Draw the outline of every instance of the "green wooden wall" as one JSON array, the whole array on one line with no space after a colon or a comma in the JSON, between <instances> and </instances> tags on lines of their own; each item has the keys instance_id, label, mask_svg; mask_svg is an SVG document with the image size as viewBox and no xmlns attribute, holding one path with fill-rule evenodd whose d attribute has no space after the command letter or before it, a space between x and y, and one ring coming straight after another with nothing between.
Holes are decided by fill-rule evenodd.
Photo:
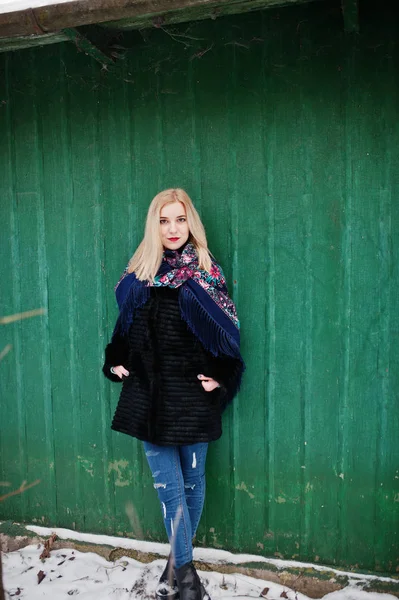
<instances>
[{"instance_id":1,"label":"green wooden wall","mask_svg":"<svg viewBox=\"0 0 399 600\"><path fill-rule=\"evenodd\" d=\"M398 257L399 127L398 14L361 13L361 35L345 35L338 3L284 8L152 31L126 33L116 42L127 48L120 72L112 74L68 43L0 55L0 127L1 317L43 308L45 314L0 325L0 361L1 482L15 488L40 478L40 484L0 505L1 518L158 540L165 540L156 496L140 443L109 429L119 390L101 376L102 355L117 314L112 288L141 237L147 205L157 191L169 186L184 186L195 201L206 225L211 249L223 265L242 321L242 350L248 364L243 390L224 416L224 436L210 448L206 504L197 544L293 559L393 572L399 568L399 459L398 452L399 332Z\"/></svg>"}]
</instances>

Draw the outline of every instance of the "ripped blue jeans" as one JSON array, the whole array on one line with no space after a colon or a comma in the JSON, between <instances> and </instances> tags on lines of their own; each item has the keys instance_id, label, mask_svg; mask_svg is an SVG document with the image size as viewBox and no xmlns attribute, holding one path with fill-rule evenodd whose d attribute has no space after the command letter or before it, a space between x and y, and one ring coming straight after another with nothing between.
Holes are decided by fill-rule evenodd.
<instances>
[{"instance_id":1,"label":"ripped blue jeans","mask_svg":"<svg viewBox=\"0 0 399 600\"><path fill-rule=\"evenodd\" d=\"M183 446L160 446L147 442L143 442L145 452L152 474L162 509L166 531L171 544L176 569L192 560L193 555L192 540L196 532L203 508L205 496L205 467L208 443L200 443Z\"/></svg>"}]
</instances>

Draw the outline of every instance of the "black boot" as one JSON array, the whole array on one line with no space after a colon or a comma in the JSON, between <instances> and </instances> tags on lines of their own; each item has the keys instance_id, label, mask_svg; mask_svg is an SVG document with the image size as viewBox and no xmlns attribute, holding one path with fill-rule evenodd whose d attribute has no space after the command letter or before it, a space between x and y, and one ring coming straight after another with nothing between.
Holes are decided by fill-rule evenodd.
<instances>
[{"instance_id":1,"label":"black boot","mask_svg":"<svg viewBox=\"0 0 399 600\"><path fill-rule=\"evenodd\" d=\"M159 580L158 585L156 589L156 598L159 600L178 600L179 596L179 591L177 586L177 582L174 573L174 571L171 566L171 556L169 556L166 566Z\"/></svg>"},{"instance_id":2,"label":"black boot","mask_svg":"<svg viewBox=\"0 0 399 600\"><path fill-rule=\"evenodd\" d=\"M175 574L178 587L180 600L201 600L210 599L210 598L200 581L198 574L192 562L190 562L175 570Z\"/></svg>"}]
</instances>

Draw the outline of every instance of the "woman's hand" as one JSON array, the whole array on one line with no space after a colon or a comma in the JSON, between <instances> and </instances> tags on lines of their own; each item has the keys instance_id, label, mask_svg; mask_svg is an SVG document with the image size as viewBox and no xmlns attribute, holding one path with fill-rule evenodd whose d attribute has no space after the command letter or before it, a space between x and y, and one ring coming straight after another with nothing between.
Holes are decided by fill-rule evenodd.
<instances>
[{"instance_id":1,"label":"woman's hand","mask_svg":"<svg viewBox=\"0 0 399 600\"><path fill-rule=\"evenodd\" d=\"M111 367L111 373L115 374L116 375L121 379L124 377L122 376L129 376L129 371L127 371L122 365L118 365L120 366Z\"/></svg>"},{"instance_id":2,"label":"woman's hand","mask_svg":"<svg viewBox=\"0 0 399 600\"><path fill-rule=\"evenodd\" d=\"M214 390L215 389L220 387L219 383L213 379L202 374L198 374L197 376L199 380L201 380L202 385L205 391L210 392Z\"/></svg>"}]
</instances>

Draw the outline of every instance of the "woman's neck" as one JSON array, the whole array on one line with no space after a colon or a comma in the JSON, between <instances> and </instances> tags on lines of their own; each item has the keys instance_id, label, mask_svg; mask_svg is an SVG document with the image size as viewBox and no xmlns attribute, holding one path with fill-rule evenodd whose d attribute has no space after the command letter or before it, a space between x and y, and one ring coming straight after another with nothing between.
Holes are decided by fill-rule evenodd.
<instances>
[{"instance_id":1,"label":"woman's neck","mask_svg":"<svg viewBox=\"0 0 399 600\"><path fill-rule=\"evenodd\" d=\"M181 254L182 253L184 249L190 241L191 240L187 240L181 247L174 250L171 250L164 247L164 251L168 250L170 252L175 252L179 254Z\"/></svg>"}]
</instances>

